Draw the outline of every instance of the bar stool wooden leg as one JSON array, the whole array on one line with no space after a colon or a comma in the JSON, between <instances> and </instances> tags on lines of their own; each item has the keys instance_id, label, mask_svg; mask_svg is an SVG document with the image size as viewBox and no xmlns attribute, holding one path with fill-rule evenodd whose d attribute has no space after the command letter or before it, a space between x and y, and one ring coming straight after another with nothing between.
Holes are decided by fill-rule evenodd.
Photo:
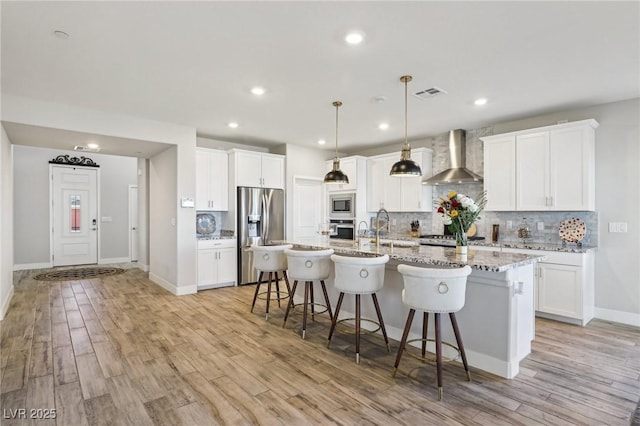
<instances>
[{"instance_id":1,"label":"bar stool wooden leg","mask_svg":"<svg viewBox=\"0 0 640 426\"><path fill-rule=\"evenodd\" d=\"M306 337L306 331L307 315L309 300L309 291L310 287L313 283L309 281L305 281L304 303L303 304L303 317L302 334L302 338L305 339Z\"/></svg>"},{"instance_id":2,"label":"bar stool wooden leg","mask_svg":"<svg viewBox=\"0 0 640 426\"><path fill-rule=\"evenodd\" d=\"M284 318L283 324L283 328L285 328L287 319L291 309L294 305L294 301L293 296L294 295L297 288L298 282L297 280L294 280L293 286L290 292L290 296Z\"/></svg>"},{"instance_id":3,"label":"bar stool wooden leg","mask_svg":"<svg viewBox=\"0 0 640 426\"><path fill-rule=\"evenodd\" d=\"M336 327L336 326L338 319L338 315L341 308L342 303L344 295L344 291L339 294L338 302L337 300L336 310L332 318L332 322L328 338L327 347L329 347L331 342L332 336Z\"/></svg>"},{"instance_id":4,"label":"bar stool wooden leg","mask_svg":"<svg viewBox=\"0 0 640 426\"><path fill-rule=\"evenodd\" d=\"M269 318L269 314L270 298L272 286L272 272L269 272L268 281L266 301L266 312L265 319L268 320Z\"/></svg>"},{"instance_id":5,"label":"bar stool wooden leg","mask_svg":"<svg viewBox=\"0 0 640 426\"><path fill-rule=\"evenodd\" d=\"M263 272L261 271L259 275L258 281L256 287L256 288L253 299L251 309L251 311L252 313L256 302L263 276Z\"/></svg>"},{"instance_id":6,"label":"bar stool wooden leg","mask_svg":"<svg viewBox=\"0 0 640 426\"><path fill-rule=\"evenodd\" d=\"M435 313L435 335L436 353L437 375L438 397L438 401L442 400L443 393L442 380L442 358L441 335L441 322L440 313Z\"/></svg>"},{"instance_id":7,"label":"bar stool wooden leg","mask_svg":"<svg viewBox=\"0 0 640 426\"><path fill-rule=\"evenodd\" d=\"M280 288L279 283L278 273L276 272L275 272L275 277L276 291L277 297L278 307L281 307Z\"/></svg>"},{"instance_id":8,"label":"bar stool wooden leg","mask_svg":"<svg viewBox=\"0 0 640 426\"><path fill-rule=\"evenodd\" d=\"M288 278L288 276L286 271L283 271L283 275L288 293L290 298L294 297L293 296Z\"/></svg>"},{"instance_id":9,"label":"bar stool wooden leg","mask_svg":"<svg viewBox=\"0 0 640 426\"><path fill-rule=\"evenodd\" d=\"M428 325L428 319L429 315L428 312L424 312L423 317L423 321L422 342L422 359L423 363L426 362L426 358L425 360L426 354L427 337Z\"/></svg>"},{"instance_id":10,"label":"bar stool wooden leg","mask_svg":"<svg viewBox=\"0 0 640 426\"><path fill-rule=\"evenodd\" d=\"M333 316L327 291L326 286L324 280L322 280L320 281L326 304L327 308L327 311L330 317L330 319L333 319Z\"/></svg>"},{"instance_id":11,"label":"bar stool wooden leg","mask_svg":"<svg viewBox=\"0 0 640 426\"><path fill-rule=\"evenodd\" d=\"M466 371L467 379L469 381L471 381L471 377L463 344L460 334L456 318L455 313L451 312L453 313L449 313L450 318L453 328L457 344L460 351L465 371Z\"/></svg>"},{"instance_id":12,"label":"bar stool wooden leg","mask_svg":"<svg viewBox=\"0 0 640 426\"><path fill-rule=\"evenodd\" d=\"M403 352L405 348L408 336L411 326L415 312L415 309L410 309L405 327L403 333L395 363L393 373L393 377L395 377L397 372L398 368Z\"/></svg>"},{"instance_id":13,"label":"bar stool wooden leg","mask_svg":"<svg viewBox=\"0 0 640 426\"><path fill-rule=\"evenodd\" d=\"M356 307L355 332L356 336L356 363L360 365L360 338L361 316L361 297L360 293L355 295Z\"/></svg>"},{"instance_id":14,"label":"bar stool wooden leg","mask_svg":"<svg viewBox=\"0 0 640 426\"><path fill-rule=\"evenodd\" d=\"M380 325L381 330L385 341L388 352L390 352L390 346L385 327L377 297L378 296L374 293L371 294L373 301L374 305Z\"/></svg>"},{"instance_id":15,"label":"bar stool wooden leg","mask_svg":"<svg viewBox=\"0 0 640 426\"><path fill-rule=\"evenodd\" d=\"M309 287L310 291L310 305L312 320L313 321L315 322L315 310L314 305L315 301L314 298L314 294L313 281L310 281Z\"/></svg>"}]
</instances>

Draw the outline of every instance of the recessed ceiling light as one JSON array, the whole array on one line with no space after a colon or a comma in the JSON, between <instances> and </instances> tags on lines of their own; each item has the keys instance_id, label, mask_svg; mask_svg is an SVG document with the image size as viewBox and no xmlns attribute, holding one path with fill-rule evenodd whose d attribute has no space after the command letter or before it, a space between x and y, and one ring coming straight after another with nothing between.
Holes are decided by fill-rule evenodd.
<instances>
[{"instance_id":1,"label":"recessed ceiling light","mask_svg":"<svg viewBox=\"0 0 640 426\"><path fill-rule=\"evenodd\" d=\"M378 125L378 128L381 130L387 130L389 128L389 124L383 122Z\"/></svg>"},{"instance_id":2,"label":"recessed ceiling light","mask_svg":"<svg viewBox=\"0 0 640 426\"><path fill-rule=\"evenodd\" d=\"M345 40L348 44L353 45L357 45L361 43L364 39L364 34L361 32L356 31L348 33L345 37Z\"/></svg>"},{"instance_id":3,"label":"recessed ceiling light","mask_svg":"<svg viewBox=\"0 0 640 426\"><path fill-rule=\"evenodd\" d=\"M255 86L251 88L251 93L257 96L260 96L264 94L265 93L265 89L263 87L257 86Z\"/></svg>"},{"instance_id":4,"label":"recessed ceiling light","mask_svg":"<svg viewBox=\"0 0 640 426\"><path fill-rule=\"evenodd\" d=\"M320 145L323 145L327 142L323 139L321 139L316 142Z\"/></svg>"},{"instance_id":5,"label":"recessed ceiling light","mask_svg":"<svg viewBox=\"0 0 640 426\"><path fill-rule=\"evenodd\" d=\"M479 98L474 101L474 103L475 105L480 106L485 105L487 103L487 99L485 98Z\"/></svg>"},{"instance_id":6,"label":"recessed ceiling light","mask_svg":"<svg viewBox=\"0 0 640 426\"><path fill-rule=\"evenodd\" d=\"M233 128L238 128L239 124L236 122L229 122L228 125L228 127Z\"/></svg>"},{"instance_id":7,"label":"recessed ceiling light","mask_svg":"<svg viewBox=\"0 0 640 426\"><path fill-rule=\"evenodd\" d=\"M88 148L95 149L99 148L99 145L96 143L88 143L87 146Z\"/></svg>"},{"instance_id":8,"label":"recessed ceiling light","mask_svg":"<svg viewBox=\"0 0 640 426\"><path fill-rule=\"evenodd\" d=\"M63 31L59 30L56 30L53 32L56 37L63 39L67 39L69 38L69 34Z\"/></svg>"}]
</instances>

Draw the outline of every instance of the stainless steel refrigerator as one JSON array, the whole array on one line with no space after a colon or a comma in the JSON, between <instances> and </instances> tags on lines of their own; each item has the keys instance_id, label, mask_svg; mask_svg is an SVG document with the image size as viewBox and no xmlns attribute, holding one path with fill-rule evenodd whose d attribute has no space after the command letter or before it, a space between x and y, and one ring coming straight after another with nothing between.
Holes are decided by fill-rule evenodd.
<instances>
[{"instance_id":1,"label":"stainless steel refrigerator","mask_svg":"<svg viewBox=\"0 0 640 426\"><path fill-rule=\"evenodd\" d=\"M258 277L254 267L253 253L249 248L255 245L267 245L276 240L284 240L285 218L285 206L284 191L280 189L243 187L237 187L237 230L238 242L237 246L238 252L238 284L243 285L257 282Z\"/></svg>"}]
</instances>

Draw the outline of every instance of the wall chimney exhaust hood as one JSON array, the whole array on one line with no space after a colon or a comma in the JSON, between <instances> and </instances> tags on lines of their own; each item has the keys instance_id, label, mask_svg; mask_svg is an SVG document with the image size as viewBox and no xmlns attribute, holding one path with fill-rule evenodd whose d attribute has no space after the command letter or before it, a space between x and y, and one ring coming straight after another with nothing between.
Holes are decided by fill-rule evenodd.
<instances>
[{"instance_id":1,"label":"wall chimney exhaust hood","mask_svg":"<svg viewBox=\"0 0 640 426\"><path fill-rule=\"evenodd\" d=\"M475 183L483 182L483 177L466 168L466 132L462 129L449 131L449 155L451 167L423 181L423 184L427 185L450 184Z\"/></svg>"}]
</instances>

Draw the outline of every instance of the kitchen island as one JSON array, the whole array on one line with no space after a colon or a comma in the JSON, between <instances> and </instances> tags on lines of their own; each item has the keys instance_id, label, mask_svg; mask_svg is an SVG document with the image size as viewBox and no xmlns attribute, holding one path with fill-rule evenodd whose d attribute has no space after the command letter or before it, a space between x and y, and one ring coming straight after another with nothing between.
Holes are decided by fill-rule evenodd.
<instances>
[{"instance_id":1,"label":"kitchen island","mask_svg":"<svg viewBox=\"0 0 640 426\"><path fill-rule=\"evenodd\" d=\"M469 363L472 367L487 371L505 378L513 378L518 374L520 361L530 353L532 341L535 335L534 308L534 264L544 257L536 255L502 253L498 251L476 251L470 248L466 257L457 255L454 248L419 246L408 247L374 246L359 247L352 242L336 241L319 238L309 238L286 242L302 249L333 248L336 254L346 254L368 256L388 254L390 259L385 271L384 288L377 294L389 337L400 341L409 309L402 303L401 296L403 281L401 274L397 272L397 265L401 263L425 267L458 267L469 265L473 270L467 281L466 302L462 310L456 314ZM339 319L353 317L354 302L351 295L346 295ZM409 339L420 338L422 331L421 315L413 322ZM362 303L362 317L375 318L375 312L371 303ZM443 330L443 341L456 342L450 326L445 320ZM339 293L333 288L333 273L329 278L327 288L333 305L336 301Z\"/></svg>"}]
</instances>

